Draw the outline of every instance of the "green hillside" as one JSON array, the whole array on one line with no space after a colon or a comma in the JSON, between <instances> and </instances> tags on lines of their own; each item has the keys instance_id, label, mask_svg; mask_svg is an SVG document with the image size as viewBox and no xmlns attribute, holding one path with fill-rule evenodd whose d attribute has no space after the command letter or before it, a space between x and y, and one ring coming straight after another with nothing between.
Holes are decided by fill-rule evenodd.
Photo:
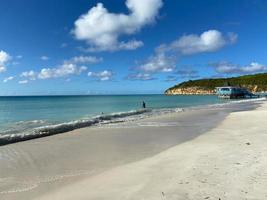
<instances>
[{"instance_id":1,"label":"green hillside","mask_svg":"<svg viewBox=\"0 0 267 200\"><path fill-rule=\"evenodd\" d=\"M172 87L165 91L181 88L190 88L195 87L200 88L206 90L212 90L216 87L225 86L225 85L238 86L246 87L248 89L254 92L258 92L267 91L267 73L260 73L262 74L246 75L237 77L227 78L204 79L195 80L191 80L184 82L183 82Z\"/></svg>"}]
</instances>

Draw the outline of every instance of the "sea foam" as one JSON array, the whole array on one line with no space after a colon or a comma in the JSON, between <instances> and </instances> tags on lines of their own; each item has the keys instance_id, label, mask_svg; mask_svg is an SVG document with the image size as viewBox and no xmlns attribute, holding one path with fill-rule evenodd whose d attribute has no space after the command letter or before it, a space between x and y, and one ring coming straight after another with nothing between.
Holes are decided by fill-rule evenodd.
<instances>
[{"instance_id":1,"label":"sea foam","mask_svg":"<svg viewBox=\"0 0 267 200\"><path fill-rule=\"evenodd\" d=\"M118 119L122 119L130 116L143 114L152 111L149 109L143 109L139 110L131 110L133 111L115 113L104 115L100 115L90 119L85 119L72 121L64 123L59 123L61 124L43 126L36 128L32 129L32 130L19 133L10 134L6 134L0 135L0 145L5 145L11 143L33 139L52 135L66 132L81 128L87 127L98 124L104 122L109 123L107 122L112 122L112 120Z\"/></svg>"}]
</instances>

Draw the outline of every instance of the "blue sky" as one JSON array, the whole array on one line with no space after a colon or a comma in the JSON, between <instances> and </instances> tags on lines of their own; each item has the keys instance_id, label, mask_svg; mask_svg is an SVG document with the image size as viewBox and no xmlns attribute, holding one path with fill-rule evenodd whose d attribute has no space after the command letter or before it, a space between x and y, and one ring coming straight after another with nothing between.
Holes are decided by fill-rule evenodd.
<instances>
[{"instance_id":1,"label":"blue sky","mask_svg":"<svg viewBox=\"0 0 267 200\"><path fill-rule=\"evenodd\" d=\"M208 0L203 1L187 0L148 0L144 1L138 0L70 0L66 1L60 0L2 0L0 7L0 95L37 95L68 94L121 94L162 93L167 88L185 80L212 77L226 77L263 72L267 71L267 1L261 0L226 0L222 1Z\"/></svg>"}]
</instances>

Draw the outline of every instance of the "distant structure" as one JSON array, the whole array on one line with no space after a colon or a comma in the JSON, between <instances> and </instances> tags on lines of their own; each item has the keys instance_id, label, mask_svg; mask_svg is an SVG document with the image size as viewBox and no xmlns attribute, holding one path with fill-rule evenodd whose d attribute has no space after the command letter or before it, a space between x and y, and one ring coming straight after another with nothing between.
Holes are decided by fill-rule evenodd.
<instances>
[{"instance_id":1,"label":"distant structure","mask_svg":"<svg viewBox=\"0 0 267 200\"><path fill-rule=\"evenodd\" d=\"M225 86L223 87L216 87L216 92L219 98L231 99L246 98L258 97L259 96L255 95L247 90L247 89L241 87L231 86ZM226 85L228 85L227 83Z\"/></svg>"}]
</instances>

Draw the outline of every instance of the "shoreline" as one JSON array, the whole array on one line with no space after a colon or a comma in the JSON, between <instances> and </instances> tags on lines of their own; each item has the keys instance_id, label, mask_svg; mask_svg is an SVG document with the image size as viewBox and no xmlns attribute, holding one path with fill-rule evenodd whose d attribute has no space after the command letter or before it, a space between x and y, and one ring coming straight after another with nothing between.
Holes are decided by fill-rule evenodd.
<instances>
[{"instance_id":1,"label":"shoreline","mask_svg":"<svg viewBox=\"0 0 267 200\"><path fill-rule=\"evenodd\" d=\"M0 146L2 146L14 143L21 142L34 139L51 136L68 132L78 129L84 128L96 125L104 122L109 119L112 124L112 120L120 119L121 118L136 115L140 115L150 111L149 109L139 109L141 110L136 110L125 112L117 113L113 113L105 115L96 116L89 119L83 119L66 122L53 125L41 126L25 132L13 134L6 134L0 135Z\"/></svg>"},{"instance_id":2,"label":"shoreline","mask_svg":"<svg viewBox=\"0 0 267 200\"><path fill-rule=\"evenodd\" d=\"M58 123L58 124L47 125L34 128L30 130L24 131L17 133L4 134L0 134L0 146L6 145L19 142L46 137L58 134L61 134L75 130L88 127L101 125L101 123L105 124L131 121L139 120L145 118L153 117L159 115L163 115L167 113L173 113L193 110L196 109L209 109L212 107L221 106L225 106L236 103L255 102L264 100L267 98L259 98L257 99L242 99L221 103L208 104L196 106L192 106L179 108L164 108L158 109L160 108L154 109L150 108L134 110L120 112L110 113L93 117L86 119L80 119L67 122ZM135 117L135 119L127 119L130 117ZM39 122L43 120L35 120Z\"/></svg>"},{"instance_id":3,"label":"shoreline","mask_svg":"<svg viewBox=\"0 0 267 200\"><path fill-rule=\"evenodd\" d=\"M140 161L115 168L93 177L87 178L71 185L65 187L58 191L44 195L39 199L81 199L85 198L94 199L145 199L149 200L176 199L194 200L207 199L235 200L248 199L266 199L267 172L266 168L267 160L267 148L265 142L267 138L265 120L267 116L267 103L265 102L261 107L251 111L234 112L227 116L225 120L215 128L200 136L194 139L171 148L156 155Z\"/></svg>"},{"instance_id":4,"label":"shoreline","mask_svg":"<svg viewBox=\"0 0 267 200\"><path fill-rule=\"evenodd\" d=\"M148 159L157 155L169 149L187 142L193 141L201 135L215 128L231 113L246 110L252 110L258 107L258 102L248 103L224 106L217 108L212 108L204 110L195 110L178 113L171 113L139 120L121 123L111 124L102 126L79 129L66 133L8 145L0 147L0 171L4 172L0 179L0 193L4 198L13 199L34 199L44 195L56 193L55 187L59 190L80 182L84 179L89 179L96 176L118 167Z\"/></svg>"}]
</instances>

